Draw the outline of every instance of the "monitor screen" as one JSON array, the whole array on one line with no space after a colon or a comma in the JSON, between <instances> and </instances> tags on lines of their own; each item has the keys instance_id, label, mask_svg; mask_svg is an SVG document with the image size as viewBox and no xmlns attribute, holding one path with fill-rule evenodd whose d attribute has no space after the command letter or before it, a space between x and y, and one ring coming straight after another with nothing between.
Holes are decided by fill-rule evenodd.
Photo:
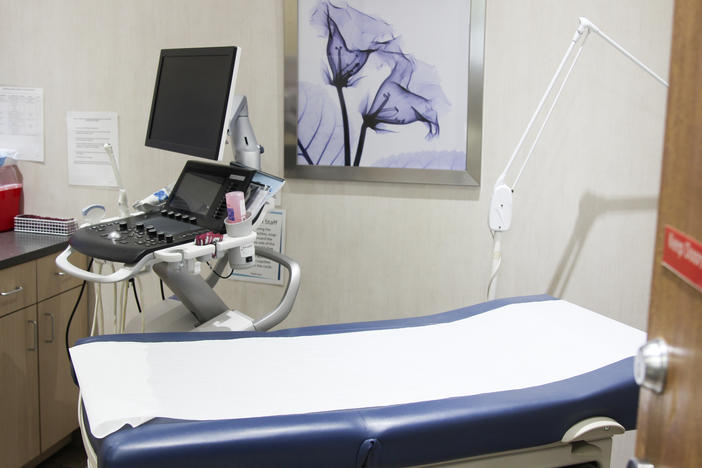
<instances>
[{"instance_id":1,"label":"monitor screen","mask_svg":"<svg viewBox=\"0 0 702 468\"><path fill-rule=\"evenodd\" d=\"M162 50L157 75L145 145L153 147L214 160L222 160L226 134L232 110L229 108L233 100L237 68L237 47L217 47L211 48L171 49Z\"/></svg>"},{"instance_id":2,"label":"monitor screen","mask_svg":"<svg viewBox=\"0 0 702 468\"><path fill-rule=\"evenodd\" d=\"M220 175L188 172L183 174L182 178L178 186L178 190L172 194L169 203L169 208L184 211L203 216L207 215L211 208L219 191L226 179L224 176Z\"/></svg>"}]
</instances>

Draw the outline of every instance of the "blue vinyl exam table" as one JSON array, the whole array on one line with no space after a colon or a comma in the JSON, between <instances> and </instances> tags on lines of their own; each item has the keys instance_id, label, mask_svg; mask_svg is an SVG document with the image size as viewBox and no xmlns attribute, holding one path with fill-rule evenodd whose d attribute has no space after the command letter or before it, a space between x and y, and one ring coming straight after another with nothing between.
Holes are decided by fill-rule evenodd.
<instances>
[{"instance_id":1,"label":"blue vinyl exam table","mask_svg":"<svg viewBox=\"0 0 702 468\"><path fill-rule=\"evenodd\" d=\"M278 466L337 467L430 465L478 467L552 467L591 463L585 466L609 466L611 436L635 427L639 391L633 376L633 357L645 338L645 333L567 302L543 295L493 301L436 315L406 319L321 326L266 332L214 332L100 336L84 339L70 350L83 404L79 415L91 467L191 467Z\"/></svg>"}]
</instances>

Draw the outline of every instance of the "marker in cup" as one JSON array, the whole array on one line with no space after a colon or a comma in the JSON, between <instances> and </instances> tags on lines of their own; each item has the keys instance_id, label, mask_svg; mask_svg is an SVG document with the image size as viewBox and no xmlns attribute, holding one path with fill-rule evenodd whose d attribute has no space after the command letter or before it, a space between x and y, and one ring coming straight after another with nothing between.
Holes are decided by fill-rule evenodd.
<instances>
[{"instance_id":1,"label":"marker in cup","mask_svg":"<svg viewBox=\"0 0 702 468\"><path fill-rule=\"evenodd\" d=\"M231 222L242 222L246 213L244 192L239 191L226 193L227 219Z\"/></svg>"}]
</instances>

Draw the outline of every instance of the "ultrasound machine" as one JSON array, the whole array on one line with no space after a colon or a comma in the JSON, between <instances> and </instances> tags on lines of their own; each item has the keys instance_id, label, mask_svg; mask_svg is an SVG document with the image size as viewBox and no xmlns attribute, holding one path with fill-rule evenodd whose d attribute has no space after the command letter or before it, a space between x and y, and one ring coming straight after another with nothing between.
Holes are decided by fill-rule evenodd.
<instances>
[{"instance_id":1,"label":"ultrasound machine","mask_svg":"<svg viewBox=\"0 0 702 468\"><path fill-rule=\"evenodd\" d=\"M71 275L95 283L115 283L131 279L151 268L175 294L175 298L166 299L147 313L148 331L229 330L266 330L281 322L290 311L299 287L300 269L296 262L279 252L255 246L256 230L273 204L273 196L284 185L284 180L261 171L260 156L264 149L257 142L249 119L246 97L234 95L240 50L236 47L169 49L161 51L146 140L147 146L212 160L188 160L167 200L156 210L134 213L126 217L108 220L83 227L71 236L68 247L57 259L57 265ZM256 256L267 258L285 267L289 274L282 302L272 311L258 321L229 308L213 290L227 264L234 269L249 268L255 264ZM97 273L76 267L67 259L74 250L90 257L123 265L110 274ZM227 222L226 193L234 191L244 192L249 217L239 223ZM211 275L204 279L200 273L200 263L215 261ZM234 162L222 164L229 136Z\"/></svg>"}]
</instances>

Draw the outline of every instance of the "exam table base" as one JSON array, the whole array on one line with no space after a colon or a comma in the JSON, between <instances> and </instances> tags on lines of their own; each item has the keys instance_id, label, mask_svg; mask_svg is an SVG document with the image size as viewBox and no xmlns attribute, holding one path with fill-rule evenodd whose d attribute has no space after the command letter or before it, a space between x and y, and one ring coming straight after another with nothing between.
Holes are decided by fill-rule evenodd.
<instances>
[{"instance_id":1,"label":"exam table base","mask_svg":"<svg viewBox=\"0 0 702 468\"><path fill-rule=\"evenodd\" d=\"M559 442L552 444L518 450L508 451L427 465L420 466L426 468L548 468L567 467L584 463L595 463L602 468L610 468L612 445L612 436L596 440L578 441L567 443ZM78 404L78 415L82 438L87 457L87 468L98 468L97 456L90 442L84 422L84 414L82 410L82 404Z\"/></svg>"},{"instance_id":2,"label":"exam table base","mask_svg":"<svg viewBox=\"0 0 702 468\"><path fill-rule=\"evenodd\" d=\"M420 465L425 468L545 468L569 467L587 463L592 463L602 468L610 468L612 444L612 437L586 442L581 441L569 443L557 443L519 450L509 451L428 465Z\"/></svg>"}]
</instances>

